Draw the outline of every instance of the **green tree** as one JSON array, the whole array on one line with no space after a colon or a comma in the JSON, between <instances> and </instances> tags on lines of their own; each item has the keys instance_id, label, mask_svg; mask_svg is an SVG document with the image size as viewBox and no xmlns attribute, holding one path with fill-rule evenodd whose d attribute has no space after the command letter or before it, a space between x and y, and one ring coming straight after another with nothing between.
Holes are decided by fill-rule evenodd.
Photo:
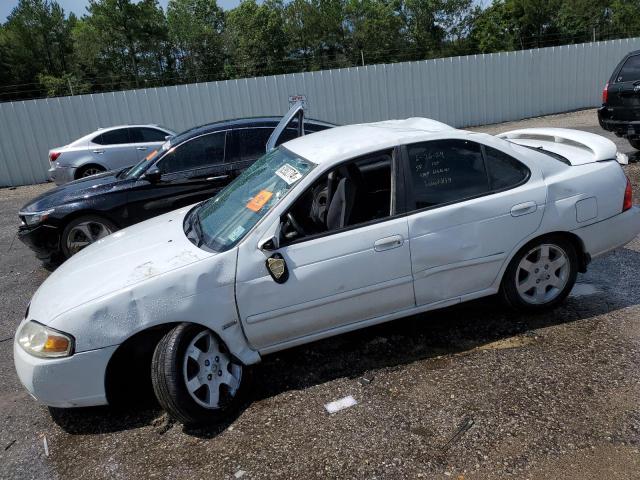
<instances>
[{"instance_id":1,"label":"green tree","mask_svg":"<svg viewBox=\"0 0 640 480\"><path fill-rule=\"evenodd\" d=\"M287 5L285 13L286 20L285 33L289 43L289 51L292 58L298 60L297 65L301 68L312 70L349 65L345 57L345 31L344 24L345 6L343 0L293 0Z\"/></svg>"},{"instance_id":2,"label":"green tree","mask_svg":"<svg viewBox=\"0 0 640 480\"><path fill-rule=\"evenodd\" d=\"M165 15L156 0L142 0L138 3L134 3L130 0L90 0L87 8L88 14L78 22L73 31L73 36L80 66L94 81L108 88L136 87L159 82L174 69L171 56Z\"/></svg>"},{"instance_id":3,"label":"green tree","mask_svg":"<svg viewBox=\"0 0 640 480\"><path fill-rule=\"evenodd\" d=\"M73 64L73 47L70 37L70 31L75 21L75 15L66 20L63 10L57 2L49 0L20 0L9 16L3 27L0 43L7 52L0 63L11 71L12 82L25 85L22 89L26 96L38 96L38 74L42 73L53 76L61 76L70 71Z\"/></svg>"},{"instance_id":4,"label":"green tree","mask_svg":"<svg viewBox=\"0 0 640 480\"><path fill-rule=\"evenodd\" d=\"M200 81L206 79L219 79L224 78L224 66L225 56L223 35L225 23L225 15L223 10L217 5L216 0L170 0L167 11L167 19L170 39L174 49L178 71L190 81Z\"/></svg>"},{"instance_id":5,"label":"green tree","mask_svg":"<svg viewBox=\"0 0 640 480\"><path fill-rule=\"evenodd\" d=\"M610 13L609 5L611 0L574 0L572 1L563 1L557 13L557 25L562 37L562 43L574 43L590 41L595 37L597 39L599 34L608 29Z\"/></svg>"},{"instance_id":6,"label":"green tree","mask_svg":"<svg viewBox=\"0 0 640 480\"><path fill-rule=\"evenodd\" d=\"M366 63L377 63L404 60L407 46L406 36L402 34L405 26L405 19L401 0L346 0L345 15L349 37L351 61L358 64L362 56Z\"/></svg>"},{"instance_id":7,"label":"green tree","mask_svg":"<svg viewBox=\"0 0 640 480\"><path fill-rule=\"evenodd\" d=\"M229 59L226 70L228 75L232 78L273 74L287 71L287 39L284 29L284 8L281 0L267 0L259 6L255 0L243 0L238 7L230 11L227 16L227 25L225 42L227 46Z\"/></svg>"},{"instance_id":8,"label":"green tree","mask_svg":"<svg viewBox=\"0 0 640 480\"><path fill-rule=\"evenodd\" d=\"M640 35L640 2L637 0L613 0L610 7L611 16L610 25L611 31L619 37L632 36L636 36Z\"/></svg>"}]
</instances>

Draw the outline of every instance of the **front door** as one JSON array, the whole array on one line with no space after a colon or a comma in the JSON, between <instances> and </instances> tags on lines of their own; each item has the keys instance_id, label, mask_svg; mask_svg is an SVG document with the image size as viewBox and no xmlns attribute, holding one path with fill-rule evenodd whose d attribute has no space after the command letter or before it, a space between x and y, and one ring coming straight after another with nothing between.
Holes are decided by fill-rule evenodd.
<instances>
[{"instance_id":1,"label":"front door","mask_svg":"<svg viewBox=\"0 0 640 480\"><path fill-rule=\"evenodd\" d=\"M514 247L538 229L542 218L546 196L546 186L539 171L527 166L500 150L465 140L439 140L409 145L405 151L409 216L408 222L416 300L417 305L426 305L458 299L464 295L482 292L490 288L496 279L502 266Z\"/></svg>"},{"instance_id":2,"label":"front door","mask_svg":"<svg viewBox=\"0 0 640 480\"><path fill-rule=\"evenodd\" d=\"M238 306L247 337L255 349L276 348L278 344L308 337L362 321L379 318L412 308L415 304L412 282L407 218L397 215L392 197L392 179L391 152L384 152L350 163L324 175L296 199L281 221L282 246L275 251L263 252L252 242L243 242L239 252L236 294ZM288 279L282 283L277 283L267 270L266 259L274 255L282 256L288 268ZM322 208L325 201L328 208Z\"/></svg>"},{"instance_id":3,"label":"front door","mask_svg":"<svg viewBox=\"0 0 640 480\"><path fill-rule=\"evenodd\" d=\"M161 173L160 181L151 182L143 176L136 181L136 185L129 191L127 207L130 223L135 223L212 197L231 180L230 166L225 161L225 145L227 132L223 131L200 136L183 143L168 151L156 164Z\"/></svg>"}]
</instances>

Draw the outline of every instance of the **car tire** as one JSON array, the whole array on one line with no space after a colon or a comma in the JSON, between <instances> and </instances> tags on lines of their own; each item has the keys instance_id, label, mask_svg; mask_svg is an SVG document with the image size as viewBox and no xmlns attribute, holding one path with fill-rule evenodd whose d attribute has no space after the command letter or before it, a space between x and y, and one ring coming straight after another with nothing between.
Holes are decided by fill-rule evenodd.
<instances>
[{"instance_id":1,"label":"car tire","mask_svg":"<svg viewBox=\"0 0 640 480\"><path fill-rule=\"evenodd\" d=\"M85 247L106 236L118 230L118 227L109 220L103 217L96 215L86 215L76 218L69 222L63 230L60 241L61 250L65 259L70 257Z\"/></svg>"},{"instance_id":2,"label":"car tire","mask_svg":"<svg viewBox=\"0 0 640 480\"><path fill-rule=\"evenodd\" d=\"M579 267L578 254L573 243L561 236L551 235L534 240L521 248L511 261L503 277L501 287L501 294L508 305L517 310L531 312L539 312L554 308L565 300L575 284Z\"/></svg>"},{"instance_id":3,"label":"car tire","mask_svg":"<svg viewBox=\"0 0 640 480\"><path fill-rule=\"evenodd\" d=\"M101 173L107 170L103 167L96 164L91 164L80 167L76 172L75 178L78 179L87 177Z\"/></svg>"},{"instance_id":4,"label":"car tire","mask_svg":"<svg viewBox=\"0 0 640 480\"><path fill-rule=\"evenodd\" d=\"M230 354L223 342L210 329L191 323L183 323L171 330L160 340L154 352L151 371L153 388L158 401L164 410L176 420L185 425L206 424L222 420L234 411L241 405L248 381L246 368Z\"/></svg>"},{"instance_id":5,"label":"car tire","mask_svg":"<svg viewBox=\"0 0 640 480\"><path fill-rule=\"evenodd\" d=\"M640 150L640 138L635 138L637 139L628 139L629 142L632 147L637 150Z\"/></svg>"}]
</instances>

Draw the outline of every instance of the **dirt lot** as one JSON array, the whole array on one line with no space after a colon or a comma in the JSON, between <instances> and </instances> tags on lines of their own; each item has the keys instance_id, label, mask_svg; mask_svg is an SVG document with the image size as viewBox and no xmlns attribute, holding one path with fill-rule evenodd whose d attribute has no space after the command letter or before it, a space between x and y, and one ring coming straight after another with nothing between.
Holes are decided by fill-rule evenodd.
<instances>
[{"instance_id":1,"label":"dirt lot","mask_svg":"<svg viewBox=\"0 0 640 480\"><path fill-rule=\"evenodd\" d=\"M636 276L640 268L640 239L594 262L563 307L551 314L526 317L509 313L493 298L378 326L267 357L256 369L252 399L234 420L214 428L190 431L168 421L156 407L134 407L122 413L103 408L57 413L55 423L47 409L35 403L18 382L13 366L12 337L30 297L48 274L24 246L14 239L18 208L49 185L0 190L0 385L0 478L414 478L640 478L640 283ZM552 125L578 128L602 134L592 110L477 129L492 132L527 126ZM331 416L324 412L324 403L352 394L359 404ZM640 167L634 164L626 168L639 198ZM623 152L633 154L627 143L614 137Z\"/></svg>"}]
</instances>

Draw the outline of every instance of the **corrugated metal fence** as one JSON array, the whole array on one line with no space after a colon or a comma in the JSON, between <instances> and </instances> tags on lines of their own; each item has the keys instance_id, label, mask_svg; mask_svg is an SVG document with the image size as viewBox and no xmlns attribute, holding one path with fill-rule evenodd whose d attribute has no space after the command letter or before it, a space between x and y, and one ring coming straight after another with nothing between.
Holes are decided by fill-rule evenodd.
<instances>
[{"instance_id":1,"label":"corrugated metal fence","mask_svg":"<svg viewBox=\"0 0 640 480\"><path fill-rule=\"evenodd\" d=\"M63 145L100 127L130 123L158 123L180 131L196 125L236 117L282 114L288 109L288 95L301 94L306 96L308 116L341 124L420 116L433 118L458 127L495 123L599 105L602 87L623 55L640 47L640 38L627 39L513 52L450 58L206 83L6 103L0 103L0 186L29 184L46 181L48 167L47 150L53 147Z\"/></svg>"}]
</instances>

